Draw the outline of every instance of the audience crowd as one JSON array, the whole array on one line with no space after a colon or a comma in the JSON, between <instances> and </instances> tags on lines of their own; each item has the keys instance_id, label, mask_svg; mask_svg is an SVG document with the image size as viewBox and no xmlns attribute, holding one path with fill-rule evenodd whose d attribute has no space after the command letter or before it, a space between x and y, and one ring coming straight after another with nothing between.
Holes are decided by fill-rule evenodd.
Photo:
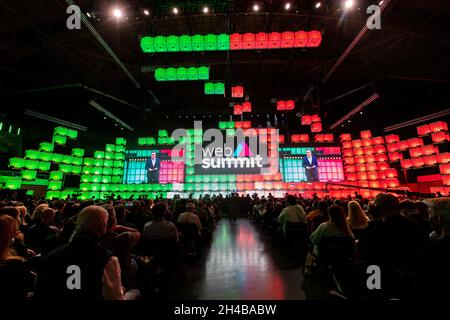
<instances>
[{"instance_id":1,"label":"audience crowd","mask_svg":"<svg viewBox=\"0 0 450 320\"><path fill-rule=\"evenodd\" d=\"M199 199L119 199L79 201L75 198L49 201L35 197L10 196L0 202L0 298L15 299L44 299L50 297L88 299L122 300L152 297L159 292L163 295L182 281L186 262L200 255L203 245L210 240L219 216L227 215L232 222L240 215L244 215L266 230L273 238L275 245L292 247L301 258L304 274L303 288L308 298L326 298L332 293L356 299L370 298L389 299L424 298L444 298L449 287L450 221L450 198L439 198L424 200L400 198L390 194L379 194L374 200L364 199L357 193L346 199L319 198L315 196L309 199L291 195L284 198L230 195L225 197L205 195ZM381 271L380 283L374 282L375 291L367 286L367 267L376 265Z\"/></svg>"}]
</instances>

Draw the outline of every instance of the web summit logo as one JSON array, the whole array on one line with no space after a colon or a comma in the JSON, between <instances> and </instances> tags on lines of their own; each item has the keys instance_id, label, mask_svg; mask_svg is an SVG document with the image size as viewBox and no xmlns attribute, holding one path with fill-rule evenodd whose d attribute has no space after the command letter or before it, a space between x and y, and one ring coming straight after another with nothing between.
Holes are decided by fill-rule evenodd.
<instances>
[{"instance_id":1,"label":"web summit logo","mask_svg":"<svg viewBox=\"0 0 450 320\"><path fill-rule=\"evenodd\" d=\"M201 121L194 121L194 132L202 132L201 141L192 137L186 129L177 129L172 134L172 138L179 143L173 148L172 159L184 161L188 159L189 155L193 150L194 158L194 166L196 174L215 174L246 173L267 173L273 171L274 167L278 168L278 159L276 156L278 153L278 130L274 129L261 130L249 129L244 130L240 129L235 130L232 134L216 129L211 129L203 130ZM187 155L186 158L178 155Z\"/></svg>"}]
</instances>

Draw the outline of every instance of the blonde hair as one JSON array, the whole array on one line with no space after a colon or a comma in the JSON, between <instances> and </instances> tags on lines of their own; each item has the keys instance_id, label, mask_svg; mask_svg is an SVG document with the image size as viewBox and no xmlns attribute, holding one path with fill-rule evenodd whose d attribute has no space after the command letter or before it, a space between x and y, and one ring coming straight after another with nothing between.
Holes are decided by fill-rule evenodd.
<instances>
[{"instance_id":1,"label":"blonde hair","mask_svg":"<svg viewBox=\"0 0 450 320\"><path fill-rule=\"evenodd\" d=\"M81 234L85 233L90 234L96 235L106 231L107 224L108 218L108 211L104 208L96 205L92 205L85 208L78 214L75 227L73 232L69 241L72 241ZM99 230L99 228L103 228L103 230Z\"/></svg>"},{"instance_id":2,"label":"blonde hair","mask_svg":"<svg viewBox=\"0 0 450 320\"><path fill-rule=\"evenodd\" d=\"M18 232L18 225L16 220L12 217L8 215L2 215L0 218L0 261L6 260L15 256L11 250L11 246L14 239Z\"/></svg>"},{"instance_id":3,"label":"blonde hair","mask_svg":"<svg viewBox=\"0 0 450 320\"><path fill-rule=\"evenodd\" d=\"M357 201L350 201L348 204L348 216L347 221L350 227L355 229L359 229L364 228L368 226L369 219L364 212L360 205Z\"/></svg>"}]
</instances>

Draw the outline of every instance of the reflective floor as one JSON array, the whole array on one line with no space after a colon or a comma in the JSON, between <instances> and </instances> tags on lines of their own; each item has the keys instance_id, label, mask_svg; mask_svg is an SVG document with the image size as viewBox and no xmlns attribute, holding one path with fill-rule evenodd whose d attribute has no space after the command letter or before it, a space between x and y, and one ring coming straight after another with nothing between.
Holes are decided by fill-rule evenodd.
<instances>
[{"instance_id":1,"label":"reflective floor","mask_svg":"<svg viewBox=\"0 0 450 320\"><path fill-rule=\"evenodd\" d=\"M234 300L247 299L306 299L301 288L302 278L299 266L293 266L284 256L279 253L280 249L275 249L271 244L270 237L265 236L259 228L246 219L239 219L234 223L230 223L227 218L221 219L214 232L211 245L204 253L204 258L188 271L191 284L190 292L192 296L183 298L202 299L230 299Z\"/></svg>"}]
</instances>

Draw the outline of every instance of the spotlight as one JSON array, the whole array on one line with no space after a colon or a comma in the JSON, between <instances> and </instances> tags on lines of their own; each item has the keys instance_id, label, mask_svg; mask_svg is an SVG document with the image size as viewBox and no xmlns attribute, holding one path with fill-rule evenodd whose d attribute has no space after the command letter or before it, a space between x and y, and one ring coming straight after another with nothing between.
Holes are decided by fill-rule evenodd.
<instances>
[{"instance_id":1,"label":"spotlight","mask_svg":"<svg viewBox=\"0 0 450 320\"><path fill-rule=\"evenodd\" d=\"M346 0L344 3L344 7L347 9L349 9L353 7L354 3L354 1L352 0Z\"/></svg>"},{"instance_id":2,"label":"spotlight","mask_svg":"<svg viewBox=\"0 0 450 320\"><path fill-rule=\"evenodd\" d=\"M260 6L258 4L254 4L253 7L253 11L255 11L256 12L260 10Z\"/></svg>"},{"instance_id":3,"label":"spotlight","mask_svg":"<svg viewBox=\"0 0 450 320\"><path fill-rule=\"evenodd\" d=\"M317 2L315 5L316 10L317 9L321 7L321 2Z\"/></svg>"},{"instance_id":4,"label":"spotlight","mask_svg":"<svg viewBox=\"0 0 450 320\"><path fill-rule=\"evenodd\" d=\"M206 6L202 8L202 12L206 14L209 13L209 7Z\"/></svg>"},{"instance_id":5,"label":"spotlight","mask_svg":"<svg viewBox=\"0 0 450 320\"><path fill-rule=\"evenodd\" d=\"M384 2L384 0L381 0L379 3L379 5L382 5Z\"/></svg>"},{"instance_id":6,"label":"spotlight","mask_svg":"<svg viewBox=\"0 0 450 320\"><path fill-rule=\"evenodd\" d=\"M149 10L146 9L143 11L144 15L149 16L150 14Z\"/></svg>"},{"instance_id":7,"label":"spotlight","mask_svg":"<svg viewBox=\"0 0 450 320\"><path fill-rule=\"evenodd\" d=\"M176 7L175 6L172 10L173 14L177 15L179 13L179 9Z\"/></svg>"},{"instance_id":8,"label":"spotlight","mask_svg":"<svg viewBox=\"0 0 450 320\"><path fill-rule=\"evenodd\" d=\"M115 18L120 19L122 16L122 12L119 8L115 8L113 11L113 14Z\"/></svg>"},{"instance_id":9,"label":"spotlight","mask_svg":"<svg viewBox=\"0 0 450 320\"><path fill-rule=\"evenodd\" d=\"M91 12L87 12L86 15L90 18L92 18L91 14L89 13Z\"/></svg>"},{"instance_id":10,"label":"spotlight","mask_svg":"<svg viewBox=\"0 0 450 320\"><path fill-rule=\"evenodd\" d=\"M291 3L287 2L284 7L286 11L287 10L291 9Z\"/></svg>"}]
</instances>

